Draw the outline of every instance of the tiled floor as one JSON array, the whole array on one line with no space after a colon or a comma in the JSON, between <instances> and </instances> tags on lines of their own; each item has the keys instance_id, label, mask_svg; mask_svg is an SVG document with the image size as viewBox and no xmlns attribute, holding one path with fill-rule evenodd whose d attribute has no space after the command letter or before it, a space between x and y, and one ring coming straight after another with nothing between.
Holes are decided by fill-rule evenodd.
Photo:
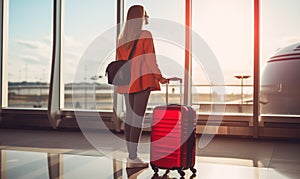
<instances>
[{"instance_id":1,"label":"tiled floor","mask_svg":"<svg viewBox=\"0 0 300 179\"><path fill-rule=\"evenodd\" d=\"M145 169L126 169L125 162L119 161L126 158L126 149L118 149L108 155L104 155L97 150L97 146L87 137L80 132L66 131L16 130L0 129L1 157L1 179L30 178L65 178L63 179L73 178L88 179L93 178L97 179L124 178L136 178L140 179L149 178L180 178L179 174L175 171L170 171L167 175L164 170L160 170L157 177L150 167ZM186 178L192 178L215 179L222 178L253 179L264 178L269 179L296 178L300 178L300 142L288 140L258 140L242 138L219 137L215 137L208 145L201 149L197 148L196 162L195 167L197 170L196 176L192 176L191 171L186 171ZM97 140L109 142L106 134L97 134ZM147 149L141 148L141 157L147 158L148 154ZM149 134L144 134L142 142L146 143L149 139ZM198 143L201 136L198 136L197 144ZM117 156L114 159L109 156ZM120 134L117 137L122 138Z\"/></svg>"}]
</instances>

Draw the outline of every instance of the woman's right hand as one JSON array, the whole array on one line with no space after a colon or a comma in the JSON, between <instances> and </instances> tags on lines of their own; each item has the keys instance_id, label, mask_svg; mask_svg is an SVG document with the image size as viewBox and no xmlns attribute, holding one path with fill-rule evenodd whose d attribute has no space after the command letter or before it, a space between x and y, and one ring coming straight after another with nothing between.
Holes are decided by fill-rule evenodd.
<instances>
[{"instance_id":1,"label":"woman's right hand","mask_svg":"<svg viewBox=\"0 0 300 179\"><path fill-rule=\"evenodd\" d=\"M169 80L163 77L161 77L159 81L162 85L163 84L169 83Z\"/></svg>"}]
</instances>

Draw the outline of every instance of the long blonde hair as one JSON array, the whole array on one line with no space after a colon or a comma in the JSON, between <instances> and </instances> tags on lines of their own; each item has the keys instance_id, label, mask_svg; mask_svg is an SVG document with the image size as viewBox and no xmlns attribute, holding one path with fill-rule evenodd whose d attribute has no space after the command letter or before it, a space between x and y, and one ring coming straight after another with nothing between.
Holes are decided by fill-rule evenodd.
<instances>
[{"instance_id":1,"label":"long blonde hair","mask_svg":"<svg viewBox=\"0 0 300 179\"><path fill-rule=\"evenodd\" d=\"M124 26L122 31L119 36L118 40L118 44L119 46L123 46L127 49L129 49L135 39L138 38L141 33L143 24L143 20L145 15L144 7L140 5L134 5L130 7L127 14L127 18Z\"/></svg>"}]
</instances>

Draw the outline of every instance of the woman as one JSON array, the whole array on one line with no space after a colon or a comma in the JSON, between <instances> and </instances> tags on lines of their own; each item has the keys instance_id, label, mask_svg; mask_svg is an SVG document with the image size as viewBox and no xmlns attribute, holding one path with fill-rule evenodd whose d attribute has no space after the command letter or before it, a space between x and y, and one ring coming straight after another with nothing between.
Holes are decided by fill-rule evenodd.
<instances>
[{"instance_id":1,"label":"woman","mask_svg":"<svg viewBox=\"0 0 300 179\"><path fill-rule=\"evenodd\" d=\"M164 84L168 82L168 80L162 76L157 64L152 36L150 32L142 29L143 25L148 23L148 16L142 5L135 5L130 7L127 14L127 19L124 27L118 39L117 60L123 59L127 59L133 46L135 40L138 39L134 53L131 60L131 81L129 85L125 86L117 86L117 92L125 96L126 107L125 132L125 136L127 144L128 153L129 153L127 160L127 168L146 167L149 165L143 162L137 155L137 147L141 135L143 119L150 94L151 91L160 90L160 83Z\"/></svg>"}]
</instances>

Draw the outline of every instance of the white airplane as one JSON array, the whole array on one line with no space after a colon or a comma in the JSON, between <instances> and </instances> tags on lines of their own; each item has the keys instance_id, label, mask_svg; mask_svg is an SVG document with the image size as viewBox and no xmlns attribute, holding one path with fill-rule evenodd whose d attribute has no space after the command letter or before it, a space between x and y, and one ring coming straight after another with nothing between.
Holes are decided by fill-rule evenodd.
<instances>
[{"instance_id":1,"label":"white airplane","mask_svg":"<svg viewBox=\"0 0 300 179\"><path fill-rule=\"evenodd\" d=\"M259 100L264 102L260 104L262 114L281 114L300 115L300 42L294 44L278 50L268 61L263 73L261 81L261 99Z\"/></svg>"}]
</instances>

